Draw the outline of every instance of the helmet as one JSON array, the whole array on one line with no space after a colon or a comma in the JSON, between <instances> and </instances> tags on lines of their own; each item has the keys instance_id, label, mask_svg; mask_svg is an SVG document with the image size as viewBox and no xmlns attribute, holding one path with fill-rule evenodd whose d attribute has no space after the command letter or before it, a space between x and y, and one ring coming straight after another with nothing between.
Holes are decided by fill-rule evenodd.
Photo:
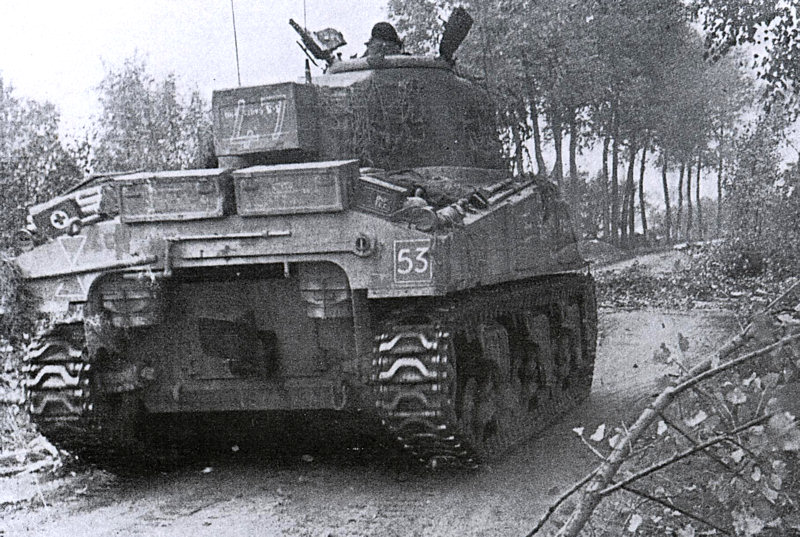
<instances>
[{"instance_id":1,"label":"helmet","mask_svg":"<svg viewBox=\"0 0 800 537\"><path fill-rule=\"evenodd\" d=\"M402 46L402 43L394 27L389 22L379 22L374 25L371 32L371 39L376 39L388 42L396 43Z\"/></svg>"}]
</instances>

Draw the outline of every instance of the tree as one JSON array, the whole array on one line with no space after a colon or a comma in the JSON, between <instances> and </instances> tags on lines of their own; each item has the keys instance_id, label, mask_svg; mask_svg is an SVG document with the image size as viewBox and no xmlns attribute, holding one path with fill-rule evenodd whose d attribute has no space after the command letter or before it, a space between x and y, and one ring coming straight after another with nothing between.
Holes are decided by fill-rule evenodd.
<instances>
[{"instance_id":1,"label":"tree","mask_svg":"<svg viewBox=\"0 0 800 537\"><path fill-rule=\"evenodd\" d=\"M109 67L98 89L102 111L94 123L94 167L101 171L127 171L139 169L162 170L205 167L211 164L212 154L211 121L207 106L195 89L187 98L179 93L175 76L171 74L159 81L148 72L145 61L135 56L125 61L120 68Z\"/></svg>"},{"instance_id":2,"label":"tree","mask_svg":"<svg viewBox=\"0 0 800 537\"><path fill-rule=\"evenodd\" d=\"M800 248L800 233L796 224L800 219L800 192L796 189L800 181L800 174L796 163L783 171L781 150L783 130L786 126L786 114L774 108L771 113L765 114L750 128L743 132L730 142L735 156L726 167L724 182L726 201L723 207L727 224L725 236L728 240L722 258L724 265L730 269L745 268L741 264L756 261L767 266L775 273L795 274L800 268L800 257L796 256Z\"/></svg>"},{"instance_id":3,"label":"tree","mask_svg":"<svg viewBox=\"0 0 800 537\"><path fill-rule=\"evenodd\" d=\"M59 138L58 131L59 115L53 104L17 97L12 87L6 85L0 76L0 184L4 193L0 198L0 247L6 248L10 246L14 231L23 227L28 206L45 201L64 190L81 178L86 169L86 145L79 143L72 147L65 147Z\"/></svg>"}]
</instances>

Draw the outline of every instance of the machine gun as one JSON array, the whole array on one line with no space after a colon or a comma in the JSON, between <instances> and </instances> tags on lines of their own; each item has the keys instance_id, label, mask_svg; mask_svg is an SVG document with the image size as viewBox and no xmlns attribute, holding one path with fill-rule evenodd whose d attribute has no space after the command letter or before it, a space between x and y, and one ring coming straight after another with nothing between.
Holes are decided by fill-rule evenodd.
<instances>
[{"instance_id":1,"label":"machine gun","mask_svg":"<svg viewBox=\"0 0 800 537\"><path fill-rule=\"evenodd\" d=\"M301 41L297 43L314 65L318 65L314 59L325 61L328 66L335 62L337 58L332 54L336 49L346 44L343 35L335 29L329 28L316 32L309 32L292 19L288 21L292 28L300 35Z\"/></svg>"}]
</instances>

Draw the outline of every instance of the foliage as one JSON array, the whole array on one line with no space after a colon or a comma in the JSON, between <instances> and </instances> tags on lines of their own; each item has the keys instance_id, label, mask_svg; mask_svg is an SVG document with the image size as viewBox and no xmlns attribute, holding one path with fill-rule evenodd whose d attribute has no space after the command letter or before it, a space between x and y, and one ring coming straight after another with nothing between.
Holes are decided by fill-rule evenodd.
<instances>
[{"instance_id":1,"label":"foliage","mask_svg":"<svg viewBox=\"0 0 800 537\"><path fill-rule=\"evenodd\" d=\"M11 258L3 252L0 256L0 455L5 451L18 449L35 437L34 431L30 425L27 414L19 409L22 398L22 385L20 376L22 350L27 343L35 321L35 312L32 299L21 284L21 276L18 268Z\"/></svg>"},{"instance_id":2,"label":"foliage","mask_svg":"<svg viewBox=\"0 0 800 537\"><path fill-rule=\"evenodd\" d=\"M670 270L659 272L645 269L636 261L621 271L601 271L596 276L599 305L606 307L633 309L653 307L663 307L679 310L706 307L710 304L734 311L742 318L746 318L767 305L769 297L777 295L786 284L786 279L777 274L761 271L757 273L731 272L721 260L723 254L729 247L727 242L721 241L712 244L685 246L685 256L677 258Z\"/></svg>"},{"instance_id":3,"label":"foliage","mask_svg":"<svg viewBox=\"0 0 800 537\"><path fill-rule=\"evenodd\" d=\"M179 93L176 77L172 74L158 80L149 72L145 61L135 56L125 61L121 67L106 67L106 75L97 89L102 110L94 123L93 148L95 169L99 171L164 170L205 167L213 161L211 123L207 105L196 90L186 97Z\"/></svg>"},{"instance_id":4,"label":"foliage","mask_svg":"<svg viewBox=\"0 0 800 537\"><path fill-rule=\"evenodd\" d=\"M785 116L775 109L771 114L764 115L753 127L734 140L733 145L736 156L729 164L727 176L724 183L727 201L724 207L725 212L727 245L719 251L719 259L725 270L736 270L746 258L778 274L797 274L800 269L800 232L796 223L800 220L800 169L797 163L782 171L781 139Z\"/></svg>"},{"instance_id":5,"label":"foliage","mask_svg":"<svg viewBox=\"0 0 800 537\"><path fill-rule=\"evenodd\" d=\"M766 93L770 100L796 107L800 104L800 15L797 2L782 0L692 0L692 9L700 20L706 33L706 43L709 55L714 59L718 59L732 48L744 44L753 45L753 66L757 74L766 84Z\"/></svg>"},{"instance_id":6,"label":"foliage","mask_svg":"<svg viewBox=\"0 0 800 537\"><path fill-rule=\"evenodd\" d=\"M0 76L0 182L3 192L0 202L0 249L9 247L15 231L24 225L27 206L49 199L80 179L85 171L86 161L85 147L81 144L66 147L59 138L58 131L59 114L53 105L17 97L12 88L4 84Z\"/></svg>"}]
</instances>

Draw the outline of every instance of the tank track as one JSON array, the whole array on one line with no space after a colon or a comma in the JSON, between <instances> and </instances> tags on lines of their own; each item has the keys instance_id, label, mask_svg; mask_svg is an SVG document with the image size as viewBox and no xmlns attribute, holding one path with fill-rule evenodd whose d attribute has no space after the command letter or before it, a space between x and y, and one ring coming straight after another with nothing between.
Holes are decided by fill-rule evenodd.
<instances>
[{"instance_id":1,"label":"tank track","mask_svg":"<svg viewBox=\"0 0 800 537\"><path fill-rule=\"evenodd\" d=\"M59 326L38 332L27 349L22 370L23 374L27 409L31 418L41 433L60 448L90 460L105 461L112 465L116 457L133 455L138 444L134 438L137 424L137 393L115 394L116 399L113 403L97 396L94 386L93 364L87 350L83 325L79 323Z\"/></svg>"},{"instance_id":2,"label":"tank track","mask_svg":"<svg viewBox=\"0 0 800 537\"><path fill-rule=\"evenodd\" d=\"M435 302L419 301L414 308L393 311L385 321L383 330L376 338L371 379L375 389L377 411L385 428L411 456L423 463L475 467L530 437L587 397L591 388L595 355L597 322L593 279L589 276L570 274L510 283L468 292Z\"/></svg>"},{"instance_id":3,"label":"tank track","mask_svg":"<svg viewBox=\"0 0 800 537\"><path fill-rule=\"evenodd\" d=\"M91 400L89 374L91 366L86 357L82 326L78 325L62 325L55 328L37 333L26 350L22 371L25 379L26 401L29 413L42 432L46 434L84 421L91 410Z\"/></svg>"}]
</instances>

